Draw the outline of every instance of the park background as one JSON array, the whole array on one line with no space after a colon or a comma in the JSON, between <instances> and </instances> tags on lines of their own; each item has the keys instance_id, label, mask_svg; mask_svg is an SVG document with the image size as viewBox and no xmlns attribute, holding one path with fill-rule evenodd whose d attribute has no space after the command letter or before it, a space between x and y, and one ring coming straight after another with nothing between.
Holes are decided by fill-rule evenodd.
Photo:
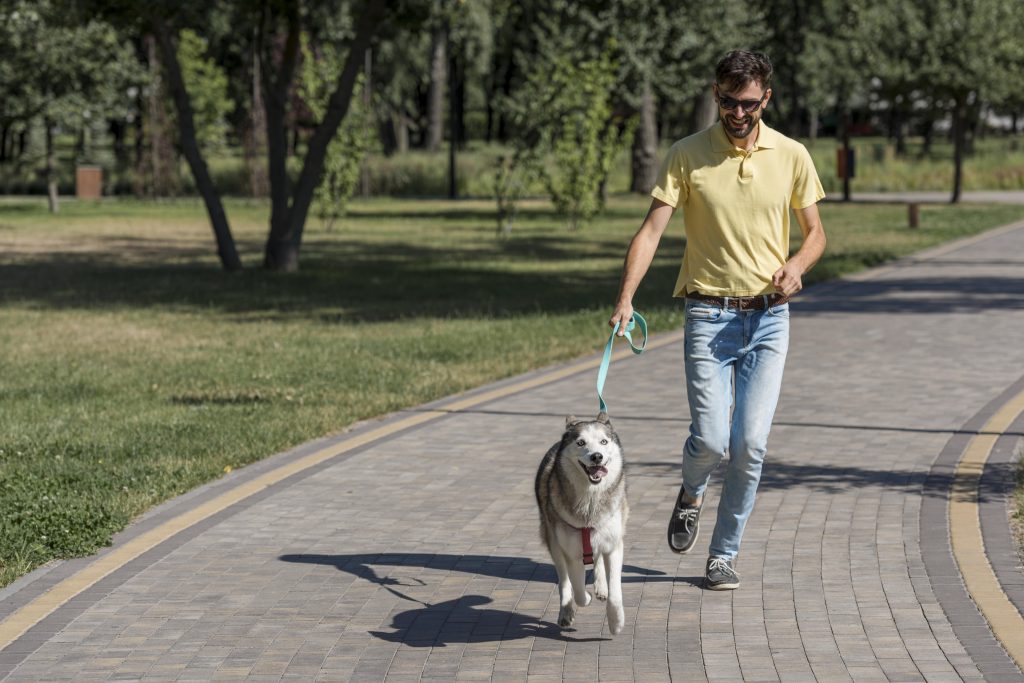
<instances>
[{"instance_id":1,"label":"park background","mask_svg":"<svg viewBox=\"0 0 1024 683\"><path fill-rule=\"evenodd\" d=\"M420 1L386 3L43 1L0 1L0 194L0 320L0 586L51 560L94 552L145 509L255 460L365 420L595 350L603 342L625 246L645 214L652 178L669 143L710 124L718 114L709 89L714 65L725 51L739 46L767 51L777 68L767 123L808 145L830 199L857 199L857 192L942 191L943 202L921 206L919 227L910 229L904 204L829 201L822 208L830 249L806 281L819 282L1024 217L1022 206L961 202L965 190L1024 190L1018 111L1024 101L1024 20L1012 0L786 0L723 3ZM657 333L680 326L682 315L668 296L686 239L678 222L667 236L636 303ZM842 175L836 161L853 158Z\"/></svg>"}]
</instances>

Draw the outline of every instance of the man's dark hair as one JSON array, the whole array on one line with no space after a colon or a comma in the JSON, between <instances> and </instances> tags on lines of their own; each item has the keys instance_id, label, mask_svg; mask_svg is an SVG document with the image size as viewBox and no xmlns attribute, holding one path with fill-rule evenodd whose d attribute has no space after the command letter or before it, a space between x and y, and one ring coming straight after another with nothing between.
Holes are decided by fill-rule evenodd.
<instances>
[{"instance_id":1,"label":"man's dark hair","mask_svg":"<svg viewBox=\"0 0 1024 683\"><path fill-rule=\"evenodd\" d=\"M717 64L715 74L716 81L719 86L729 91L734 91L742 88L752 81L756 81L766 90L770 87L773 69L770 59L766 54L762 53L743 50L734 50L725 55Z\"/></svg>"}]
</instances>

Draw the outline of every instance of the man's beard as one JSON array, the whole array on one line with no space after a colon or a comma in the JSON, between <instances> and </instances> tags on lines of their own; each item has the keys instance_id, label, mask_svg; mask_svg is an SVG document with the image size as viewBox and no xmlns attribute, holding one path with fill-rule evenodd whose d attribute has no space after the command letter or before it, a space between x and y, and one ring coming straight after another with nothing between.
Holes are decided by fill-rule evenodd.
<instances>
[{"instance_id":1,"label":"man's beard","mask_svg":"<svg viewBox=\"0 0 1024 683\"><path fill-rule=\"evenodd\" d=\"M731 114L722 116L722 121L728 135L735 139L744 139L752 133L757 125L758 119L752 115L746 115L739 119L735 119Z\"/></svg>"}]
</instances>

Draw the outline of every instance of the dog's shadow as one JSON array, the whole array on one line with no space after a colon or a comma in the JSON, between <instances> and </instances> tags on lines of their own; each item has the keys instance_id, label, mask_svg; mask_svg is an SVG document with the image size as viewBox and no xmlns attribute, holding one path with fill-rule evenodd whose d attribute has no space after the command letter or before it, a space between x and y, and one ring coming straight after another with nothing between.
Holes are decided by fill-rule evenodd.
<instances>
[{"instance_id":1,"label":"dog's shadow","mask_svg":"<svg viewBox=\"0 0 1024 683\"><path fill-rule=\"evenodd\" d=\"M576 638L553 623L514 612L480 607L492 603L492 598L481 595L467 595L435 604L428 604L403 593L399 588L411 585L393 577L378 574L374 566L417 567L448 571L460 571L489 577L550 583L556 583L556 574L552 565L539 563L523 557L397 553L391 554L316 555L309 554L283 555L279 559L286 562L333 566L340 570L381 586L401 599L417 603L422 606L395 615L390 625L394 632L369 631L374 637L415 647L442 647L450 643L458 644L515 640L532 637L564 641L585 642L603 641L608 638ZM623 583L653 581L696 583L697 579L667 576L661 571L623 565Z\"/></svg>"}]
</instances>

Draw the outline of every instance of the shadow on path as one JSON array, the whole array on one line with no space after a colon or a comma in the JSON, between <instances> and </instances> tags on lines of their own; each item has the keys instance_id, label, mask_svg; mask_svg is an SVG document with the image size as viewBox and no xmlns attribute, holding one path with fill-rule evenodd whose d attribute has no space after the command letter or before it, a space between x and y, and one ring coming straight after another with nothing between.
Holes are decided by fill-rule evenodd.
<instances>
[{"instance_id":1,"label":"shadow on path","mask_svg":"<svg viewBox=\"0 0 1024 683\"><path fill-rule=\"evenodd\" d=\"M514 612L494 609L477 609L494 601L490 597L479 595L466 595L455 599L406 611L395 615L390 626L395 631L369 631L370 635L388 642L400 643L413 647L444 647L450 644L462 644L517 640L527 638L542 638L552 640L579 642L600 642L611 638L575 638L570 635L571 631L563 631L556 624ZM598 610L603 608L592 603Z\"/></svg>"},{"instance_id":2,"label":"shadow on path","mask_svg":"<svg viewBox=\"0 0 1024 683\"><path fill-rule=\"evenodd\" d=\"M1001 432L955 428L928 428L908 426L876 424L846 424L815 422L798 422L783 420L776 420L771 423L773 427L789 427L855 431L963 435L1024 436L1024 432L1007 431ZM397 411L403 413L428 413L473 414L520 417L549 417L561 421L566 414L547 411L523 411L473 408L465 409L449 409L442 407L418 407ZM614 422L664 422L686 424L691 422L690 418L682 415L672 416L662 416L654 415L648 416L615 414Z\"/></svg>"},{"instance_id":3,"label":"shadow on path","mask_svg":"<svg viewBox=\"0 0 1024 683\"><path fill-rule=\"evenodd\" d=\"M867 282L861 281L843 283L830 290L819 293L809 290L806 298L798 297L793 304L795 314L882 314L905 313L920 314L979 313L994 310L1024 310L1024 278L981 274L972 276L950 278L930 277L886 279ZM976 265L991 267L991 262L985 261ZM927 265L940 265L928 260Z\"/></svg>"},{"instance_id":4,"label":"shadow on path","mask_svg":"<svg viewBox=\"0 0 1024 683\"><path fill-rule=\"evenodd\" d=\"M459 571L488 577L556 583L556 575L552 565L539 563L524 557L414 553L319 555L307 554L283 555L279 559L285 562L331 566L381 586L399 598L422 606L397 614L390 625L394 632L370 631L371 635L385 641L402 643L414 647L442 647L446 645L514 640L533 637L576 642L597 642L608 638L575 638L552 623L531 616L509 611L481 607L492 602L491 598L481 595L467 595L435 604L429 604L403 593L401 587L426 585L419 579L401 579L379 574L374 566L417 567L447 571ZM698 585L701 577L671 577L660 571L625 565L623 578L623 583L654 581L679 582ZM589 608L603 611L603 606L595 601Z\"/></svg>"},{"instance_id":5,"label":"shadow on path","mask_svg":"<svg viewBox=\"0 0 1024 683\"><path fill-rule=\"evenodd\" d=\"M940 475L923 471L897 469L875 470L866 467L799 464L775 459L770 454L765 462L758 489L759 492L803 487L818 493L839 494L851 489L880 488L931 498L948 499L951 494L952 474ZM1018 465L1015 461L1006 463L988 463L985 468L985 476L978 490L978 502L983 504L992 500L1002 501L1007 483L1015 481ZM677 487L679 482L680 461L675 460L631 462L628 465L630 476L666 478L666 486ZM728 463L727 457L714 472L712 481L719 487Z\"/></svg>"}]
</instances>

